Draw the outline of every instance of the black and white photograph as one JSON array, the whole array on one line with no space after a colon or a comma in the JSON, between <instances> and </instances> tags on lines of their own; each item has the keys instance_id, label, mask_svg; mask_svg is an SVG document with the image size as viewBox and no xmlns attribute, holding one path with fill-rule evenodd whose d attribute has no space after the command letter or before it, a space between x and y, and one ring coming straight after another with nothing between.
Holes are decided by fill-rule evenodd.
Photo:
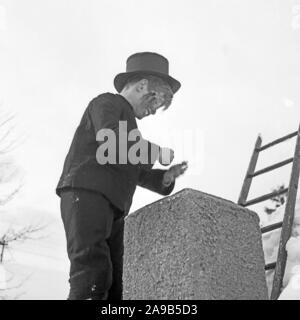
<instances>
[{"instance_id":1,"label":"black and white photograph","mask_svg":"<svg viewBox=\"0 0 300 320\"><path fill-rule=\"evenodd\" d=\"M300 300L300 0L24 0L0 0L0 300L20 301L98 300L97 316L134 317L173 315L200 317L200 300Z\"/></svg>"}]
</instances>

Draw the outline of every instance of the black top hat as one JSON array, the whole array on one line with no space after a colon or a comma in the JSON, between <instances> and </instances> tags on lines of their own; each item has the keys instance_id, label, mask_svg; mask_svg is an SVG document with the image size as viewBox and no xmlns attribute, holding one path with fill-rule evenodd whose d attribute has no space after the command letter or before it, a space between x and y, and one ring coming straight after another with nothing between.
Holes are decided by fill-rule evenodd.
<instances>
[{"instance_id":1,"label":"black top hat","mask_svg":"<svg viewBox=\"0 0 300 320\"><path fill-rule=\"evenodd\" d=\"M128 79L135 75L142 74L147 74L157 76L161 78L167 82L170 86L173 92L174 93L178 91L181 86L180 82L173 78L169 74L169 63L167 59L161 55L156 53L150 52L140 52L132 55L127 59L126 66L126 72L117 74L114 80L114 85L116 89L119 93L121 92Z\"/></svg>"}]
</instances>

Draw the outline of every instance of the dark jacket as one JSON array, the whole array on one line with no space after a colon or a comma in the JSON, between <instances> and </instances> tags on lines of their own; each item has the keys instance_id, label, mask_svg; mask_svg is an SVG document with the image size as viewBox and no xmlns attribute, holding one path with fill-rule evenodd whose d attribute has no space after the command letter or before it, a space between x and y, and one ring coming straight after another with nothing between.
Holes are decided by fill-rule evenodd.
<instances>
[{"instance_id":1,"label":"dark jacket","mask_svg":"<svg viewBox=\"0 0 300 320\"><path fill-rule=\"evenodd\" d=\"M76 131L68 153L63 166L63 171L56 189L56 193L60 196L60 192L64 187L82 188L99 192L103 194L118 208L128 214L132 202L132 198L137 185L158 193L162 195L167 195L171 193L175 185L174 181L168 188L162 185L163 174L167 171L160 169L152 169L154 163L144 164L107 164L101 165L97 162L96 157L97 148L102 142L96 141L97 132L101 129L108 128L114 130L117 137L117 151L118 145L119 121L127 121L127 131L138 128L133 110L129 102L122 96L118 94L104 93L95 98L90 102L83 115L80 123ZM128 142L128 149L136 142ZM151 143L147 142L149 151L151 148Z\"/></svg>"}]
</instances>

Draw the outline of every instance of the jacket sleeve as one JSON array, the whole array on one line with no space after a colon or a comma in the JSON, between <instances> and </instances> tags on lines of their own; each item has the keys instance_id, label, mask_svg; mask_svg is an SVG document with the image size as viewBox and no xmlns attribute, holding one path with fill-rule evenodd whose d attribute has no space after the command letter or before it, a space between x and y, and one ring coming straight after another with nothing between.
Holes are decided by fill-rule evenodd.
<instances>
[{"instance_id":1,"label":"jacket sleeve","mask_svg":"<svg viewBox=\"0 0 300 320\"><path fill-rule=\"evenodd\" d=\"M139 178L138 185L151 191L158 193L162 195L169 195L173 190L175 185L175 181L170 185L167 187L163 186L162 181L163 181L163 177L164 173L168 170L158 169L142 169L140 172Z\"/></svg>"},{"instance_id":2,"label":"jacket sleeve","mask_svg":"<svg viewBox=\"0 0 300 320\"><path fill-rule=\"evenodd\" d=\"M118 164L119 154L119 122L121 119L122 109L117 105L115 105L110 101L106 99L96 99L91 102L88 108L88 112L89 116L94 128L95 136L97 136L97 133L102 129L110 129L114 131L116 138L116 159ZM158 146L142 138L145 144L147 142L148 152L148 160L146 164L141 163L135 164L142 169L151 169L158 157L158 152L155 153L154 157L154 161L151 162L151 149L154 150L154 146ZM138 141L129 141L127 137L127 156L129 149ZM98 141L99 146L104 143L104 141ZM129 130L127 125L127 136L128 138Z\"/></svg>"}]
</instances>

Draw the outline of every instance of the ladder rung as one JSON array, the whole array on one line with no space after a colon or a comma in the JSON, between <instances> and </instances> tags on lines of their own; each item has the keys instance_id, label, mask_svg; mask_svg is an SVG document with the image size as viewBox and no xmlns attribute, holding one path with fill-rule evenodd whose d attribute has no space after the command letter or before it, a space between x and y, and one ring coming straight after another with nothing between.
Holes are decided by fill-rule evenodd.
<instances>
[{"instance_id":1,"label":"ladder rung","mask_svg":"<svg viewBox=\"0 0 300 320\"><path fill-rule=\"evenodd\" d=\"M265 264L265 269L266 271L269 270L275 269L276 265L276 262L272 262L274 263L270 263L266 265Z\"/></svg>"},{"instance_id":2,"label":"ladder rung","mask_svg":"<svg viewBox=\"0 0 300 320\"><path fill-rule=\"evenodd\" d=\"M283 137L276 140L274 140L274 141L259 148L258 151L262 151L270 147L282 142L298 135L298 131L296 131Z\"/></svg>"},{"instance_id":3,"label":"ladder rung","mask_svg":"<svg viewBox=\"0 0 300 320\"><path fill-rule=\"evenodd\" d=\"M276 196L287 193L288 192L288 188L286 188L280 191L276 191L262 196L246 202L247 203L245 203L241 205L245 207L251 205L268 200Z\"/></svg>"},{"instance_id":4,"label":"ladder rung","mask_svg":"<svg viewBox=\"0 0 300 320\"><path fill-rule=\"evenodd\" d=\"M252 174L251 174L247 177L254 177L259 175L273 170L283 166L292 162L293 162L294 158L290 158L281 162L275 164L265 168L257 171Z\"/></svg>"},{"instance_id":5,"label":"ladder rung","mask_svg":"<svg viewBox=\"0 0 300 320\"><path fill-rule=\"evenodd\" d=\"M261 233L265 233L271 231L282 227L283 222L282 221L271 225L266 226L262 228L261 229Z\"/></svg>"}]
</instances>

